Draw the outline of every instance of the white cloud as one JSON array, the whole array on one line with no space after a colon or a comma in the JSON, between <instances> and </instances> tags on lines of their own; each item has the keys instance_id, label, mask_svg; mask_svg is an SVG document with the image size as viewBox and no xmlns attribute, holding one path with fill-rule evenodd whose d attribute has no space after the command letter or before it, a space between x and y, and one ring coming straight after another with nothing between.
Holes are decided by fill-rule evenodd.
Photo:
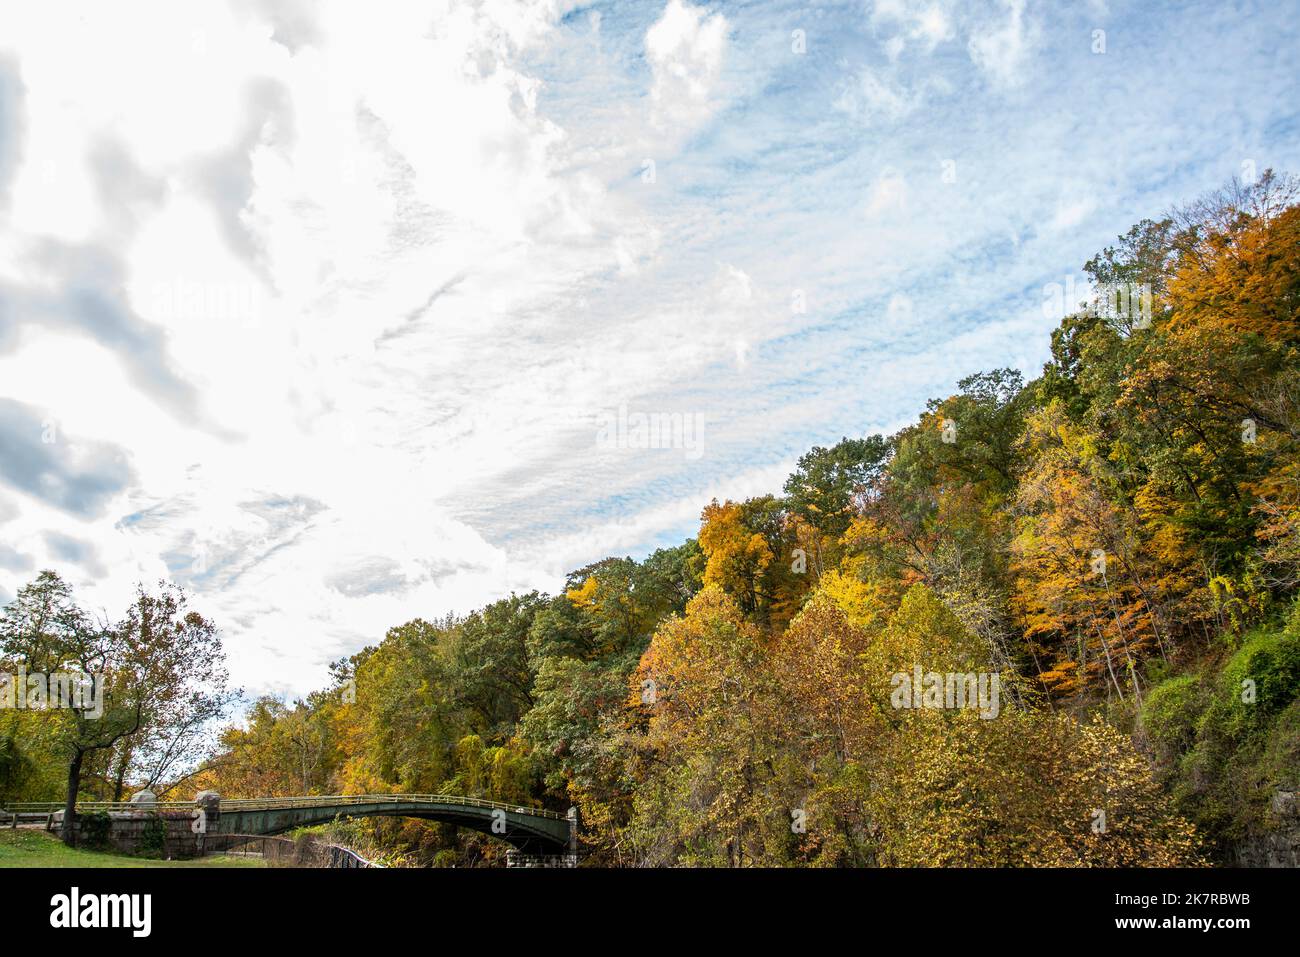
<instances>
[{"instance_id":1,"label":"white cloud","mask_svg":"<svg viewBox=\"0 0 1300 957\"><path fill-rule=\"evenodd\" d=\"M865 213L869 220L880 218L891 212L900 212L906 208L908 195L908 188L906 179L902 172L896 169L886 169L879 174L871 185L866 203Z\"/></svg>"},{"instance_id":2,"label":"white cloud","mask_svg":"<svg viewBox=\"0 0 1300 957\"><path fill-rule=\"evenodd\" d=\"M921 97L918 92L908 92L899 86L888 83L869 71L864 71L861 77L861 90L865 112L868 116L881 115L890 121L900 119L908 115L920 105Z\"/></svg>"},{"instance_id":3,"label":"white cloud","mask_svg":"<svg viewBox=\"0 0 1300 957\"><path fill-rule=\"evenodd\" d=\"M703 7L693 6L681 0L669 0L661 16L646 32L645 49L653 74L651 94L655 122L665 124L691 124L708 115L714 109L713 94L721 70L727 39L727 20L720 14L708 14Z\"/></svg>"},{"instance_id":4,"label":"white cloud","mask_svg":"<svg viewBox=\"0 0 1300 957\"><path fill-rule=\"evenodd\" d=\"M971 59L986 75L995 86L1008 87L1017 85L1024 80L1024 68L1038 41L1038 28L1025 13L1026 0L1000 0L1001 12L993 14L972 28L967 48Z\"/></svg>"},{"instance_id":5,"label":"white cloud","mask_svg":"<svg viewBox=\"0 0 1300 957\"><path fill-rule=\"evenodd\" d=\"M1076 227L1086 219L1096 208L1096 201L1089 195L1069 198L1064 198L1060 201L1049 225L1050 229L1057 231L1067 230Z\"/></svg>"},{"instance_id":6,"label":"white cloud","mask_svg":"<svg viewBox=\"0 0 1300 957\"><path fill-rule=\"evenodd\" d=\"M955 34L951 16L944 3L923 4L901 0L876 0L872 8L871 21L873 25L898 31L885 43L893 44L905 37L914 42L926 52L932 52L936 46L953 38ZM897 47L901 52L901 44Z\"/></svg>"}]
</instances>

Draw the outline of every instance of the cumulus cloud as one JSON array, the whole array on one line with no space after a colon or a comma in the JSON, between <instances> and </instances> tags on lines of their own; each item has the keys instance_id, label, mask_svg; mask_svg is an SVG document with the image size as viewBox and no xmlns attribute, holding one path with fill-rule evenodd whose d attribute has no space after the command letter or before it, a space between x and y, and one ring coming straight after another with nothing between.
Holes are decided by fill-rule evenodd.
<instances>
[{"instance_id":1,"label":"cumulus cloud","mask_svg":"<svg viewBox=\"0 0 1300 957\"><path fill-rule=\"evenodd\" d=\"M712 96L721 71L727 36L727 20L719 13L710 14L702 7L693 6L683 0L669 0L661 16L645 34L645 50L654 77L650 93L656 121L663 123L686 123L699 120L713 110Z\"/></svg>"},{"instance_id":2,"label":"cumulus cloud","mask_svg":"<svg viewBox=\"0 0 1300 957\"><path fill-rule=\"evenodd\" d=\"M32 558L7 545L0 543L0 568L13 572L24 573L30 571L34 564Z\"/></svg>"},{"instance_id":3,"label":"cumulus cloud","mask_svg":"<svg viewBox=\"0 0 1300 957\"><path fill-rule=\"evenodd\" d=\"M0 475L11 487L66 512L86 517L94 517L103 514L111 499L126 488L131 478L130 465L123 450L94 440L60 434L58 423L38 410L11 399L0 398Z\"/></svg>"},{"instance_id":4,"label":"cumulus cloud","mask_svg":"<svg viewBox=\"0 0 1300 957\"><path fill-rule=\"evenodd\" d=\"M100 578L107 574L107 569L101 560L96 546L91 542L59 532L51 531L45 533L44 537L50 556L62 564L70 564L87 573L93 578Z\"/></svg>"}]
</instances>

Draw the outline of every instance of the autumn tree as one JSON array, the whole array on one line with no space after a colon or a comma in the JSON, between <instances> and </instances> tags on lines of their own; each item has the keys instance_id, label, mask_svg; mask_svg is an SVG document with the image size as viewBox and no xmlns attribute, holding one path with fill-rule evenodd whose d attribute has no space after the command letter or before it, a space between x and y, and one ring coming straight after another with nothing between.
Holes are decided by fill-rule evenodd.
<instances>
[{"instance_id":1,"label":"autumn tree","mask_svg":"<svg viewBox=\"0 0 1300 957\"><path fill-rule=\"evenodd\" d=\"M197 758L204 746L206 724L221 715L226 704L224 657L219 637L213 624L187 608L184 594L164 582L156 595L140 588L125 618L115 625L93 622L75 605L70 588L55 572L47 571L21 590L0 619L0 654L23 663L28 672L49 673L70 669L104 682L100 714L87 707L66 708L50 713L61 725L67 764L63 839L72 843L75 831L75 809L87 757L124 748L127 765L138 759L160 775Z\"/></svg>"},{"instance_id":2,"label":"autumn tree","mask_svg":"<svg viewBox=\"0 0 1300 957\"><path fill-rule=\"evenodd\" d=\"M674 859L742 867L761 860L771 835L770 784L773 778L770 708L774 679L766 664L770 640L744 617L738 604L720 588L707 586L688 605L684 617L671 619L659 627L630 684L630 700L645 709L649 720L633 761L637 778L633 835L643 862L664 863Z\"/></svg>"},{"instance_id":3,"label":"autumn tree","mask_svg":"<svg viewBox=\"0 0 1300 957\"><path fill-rule=\"evenodd\" d=\"M841 536L875 490L890 452L890 444L879 434L857 440L845 438L830 448L815 447L800 457L795 470L785 482L784 489L789 509L833 541Z\"/></svg>"},{"instance_id":4,"label":"autumn tree","mask_svg":"<svg viewBox=\"0 0 1300 957\"><path fill-rule=\"evenodd\" d=\"M1016 503L1017 531L1012 548L1017 587L1013 605L1024 628L1028 648L1047 692L1065 696L1080 690L1089 682L1102 677L1122 700L1127 689L1141 696L1137 666L1146 656L1164 652L1174 608L1188 589L1176 574L1162 574L1154 563L1136 510L1115 501L1113 475L1088 435L1065 419L1061 405L1054 403L1032 417L1026 437L1034 462L1020 484Z\"/></svg>"}]
</instances>

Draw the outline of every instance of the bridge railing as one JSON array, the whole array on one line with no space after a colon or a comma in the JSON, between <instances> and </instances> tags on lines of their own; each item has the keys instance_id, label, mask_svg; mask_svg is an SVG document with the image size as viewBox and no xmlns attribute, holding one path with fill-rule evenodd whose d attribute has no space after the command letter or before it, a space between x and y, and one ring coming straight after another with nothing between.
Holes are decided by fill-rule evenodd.
<instances>
[{"instance_id":1,"label":"bridge railing","mask_svg":"<svg viewBox=\"0 0 1300 957\"><path fill-rule=\"evenodd\" d=\"M389 803L451 804L512 812L560 820L566 819L564 815L550 810L479 798L445 794L365 794L361 795L317 795L277 798L221 799L220 811L250 811ZM188 812L195 808L195 802L171 801L148 803L78 801L76 813L160 811ZM64 810L63 802L14 802L0 808L6 814L46 814Z\"/></svg>"},{"instance_id":2,"label":"bridge railing","mask_svg":"<svg viewBox=\"0 0 1300 957\"><path fill-rule=\"evenodd\" d=\"M361 795L326 795L298 797L255 799L222 799L220 806L222 811L255 810L270 810L292 808L385 803L410 803L451 804L501 810L560 820L565 819L565 815L544 809L505 802L448 794L365 794Z\"/></svg>"},{"instance_id":3,"label":"bridge railing","mask_svg":"<svg viewBox=\"0 0 1300 957\"><path fill-rule=\"evenodd\" d=\"M196 806L194 802L158 802L149 804L122 802L91 802L79 801L76 805L77 813L93 813L99 811L137 811L144 810L167 811L192 811ZM16 802L0 806L0 813L9 814L25 814L58 812L65 809L64 802Z\"/></svg>"}]
</instances>

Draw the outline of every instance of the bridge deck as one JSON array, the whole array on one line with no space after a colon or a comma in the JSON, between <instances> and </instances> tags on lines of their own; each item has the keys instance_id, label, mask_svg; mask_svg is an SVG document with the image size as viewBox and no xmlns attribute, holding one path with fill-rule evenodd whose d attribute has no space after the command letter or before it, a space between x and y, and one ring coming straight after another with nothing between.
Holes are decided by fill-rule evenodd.
<instances>
[{"instance_id":1,"label":"bridge deck","mask_svg":"<svg viewBox=\"0 0 1300 957\"><path fill-rule=\"evenodd\" d=\"M221 812L314 808L385 803L454 805L564 820L566 815L545 809L485 799L445 794L381 794L355 795L314 795L290 797L243 799L222 799L219 805ZM149 803L77 801L76 808L78 813L141 811L147 809L161 811L192 811L196 805L193 801L162 801ZM64 802L15 802L0 806L0 811L8 816L17 813L21 815L53 813L64 809Z\"/></svg>"},{"instance_id":2,"label":"bridge deck","mask_svg":"<svg viewBox=\"0 0 1300 957\"><path fill-rule=\"evenodd\" d=\"M480 831L508 842L523 851L576 849L577 822L555 811L481 798L442 794L365 794L361 795L320 795L243 799L222 799L214 805L207 805L207 834L234 832L256 834L274 834L323 823L338 817L369 817L396 816L429 819ZM78 816L103 812L125 821L138 814L159 813L197 817L198 803L173 801L148 803L80 801L75 805ZM9 821L62 818L63 804L56 802L25 802L7 804L0 812Z\"/></svg>"}]
</instances>

